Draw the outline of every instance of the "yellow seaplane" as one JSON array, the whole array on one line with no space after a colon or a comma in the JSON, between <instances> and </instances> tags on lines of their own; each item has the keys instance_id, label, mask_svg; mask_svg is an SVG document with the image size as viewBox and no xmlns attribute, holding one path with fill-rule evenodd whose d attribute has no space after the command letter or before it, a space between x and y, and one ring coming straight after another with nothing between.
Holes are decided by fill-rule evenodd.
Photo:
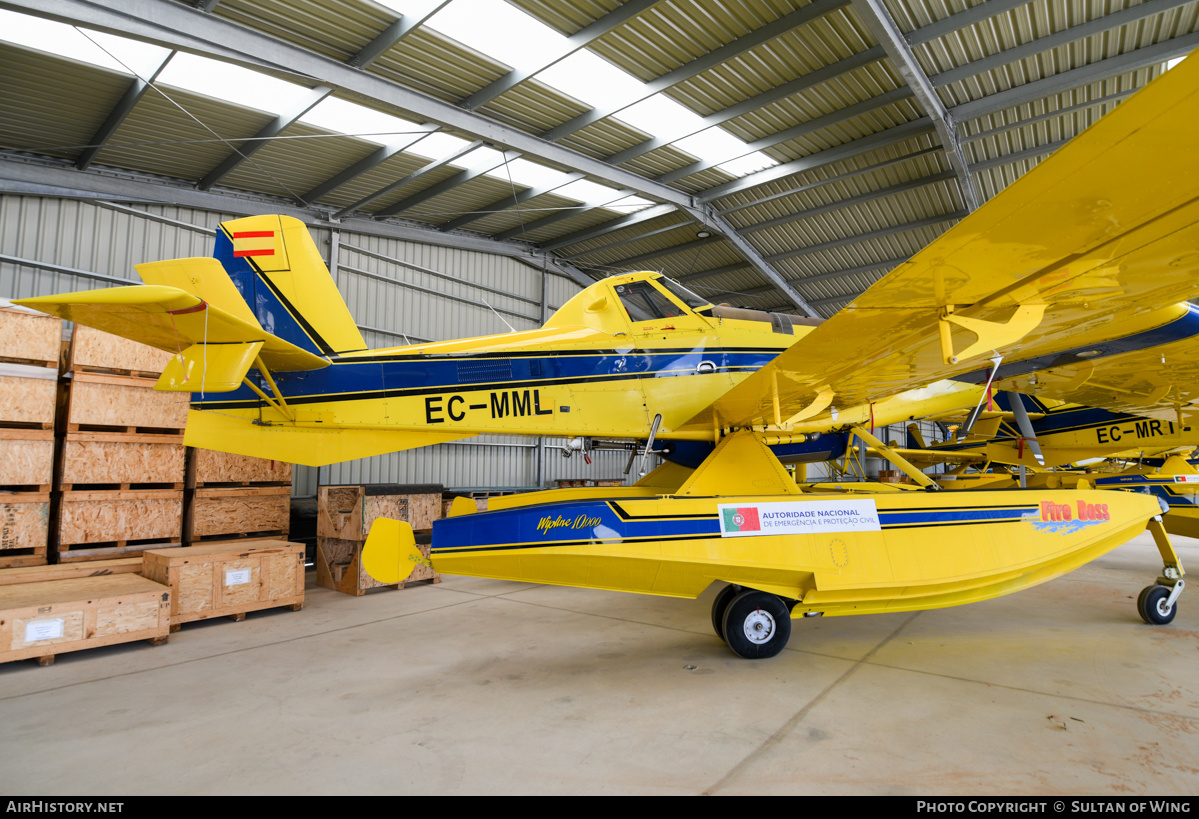
<instances>
[{"instance_id":1,"label":"yellow seaplane","mask_svg":"<svg viewBox=\"0 0 1199 819\"><path fill-rule=\"evenodd\" d=\"M1199 60L1193 58L1167 72L823 323L713 305L657 273L631 273L600 280L571 298L539 330L368 351L305 227L293 219L261 215L221 224L214 257L139 264L146 285L28 299L18 303L175 352L157 387L193 393L186 440L189 445L307 464L322 464L488 433L562 437L579 453L608 441L667 460L632 486L564 489L501 497L480 513L463 500L435 525L426 558L405 523L376 521L363 557L368 571L383 583L399 582L426 559L440 572L695 598L714 583L726 584L712 608L713 627L735 653L748 658L772 657L787 644L793 618L926 609L988 599L1053 579L1150 530L1165 568L1140 597L1138 611L1148 623L1169 623L1184 585L1183 568L1160 521L1165 506L1149 494L1095 489L1086 479L1069 488L947 492L871 433L871 428L979 406L994 388L1100 407L1186 428L1199 398L1199 312L1183 302L1199 294L1199 175L1180 172L1191 161L1199 119ZM853 434L911 477L916 486L797 485L783 463L836 457Z\"/></svg>"}]
</instances>

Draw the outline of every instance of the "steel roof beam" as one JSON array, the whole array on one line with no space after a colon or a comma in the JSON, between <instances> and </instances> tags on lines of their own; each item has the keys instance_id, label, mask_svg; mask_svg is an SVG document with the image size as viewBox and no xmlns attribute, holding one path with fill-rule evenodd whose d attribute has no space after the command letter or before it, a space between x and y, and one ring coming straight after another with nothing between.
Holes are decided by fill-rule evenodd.
<instances>
[{"instance_id":1,"label":"steel roof beam","mask_svg":"<svg viewBox=\"0 0 1199 819\"><path fill-rule=\"evenodd\" d=\"M687 222L682 222L658 228L631 236L571 255L562 257L573 260L599 253L659 235L682 229L688 229L694 233L694 224Z\"/></svg>"},{"instance_id":2,"label":"steel roof beam","mask_svg":"<svg viewBox=\"0 0 1199 819\"><path fill-rule=\"evenodd\" d=\"M437 226L438 230L447 231L457 229L477 220L521 204L539 196L549 193L584 177L582 173L568 174L562 181L538 188L528 188L515 194L496 201Z\"/></svg>"},{"instance_id":3,"label":"steel roof beam","mask_svg":"<svg viewBox=\"0 0 1199 819\"><path fill-rule=\"evenodd\" d=\"M892 269L907 261L908 257L883 260L858 266L851 268L841 269L788 280L789 284L797 286L802 286L828 280L835 280L862 273L884 268ZM775 290L774 286L765 285L734 291L728 291L718 295L718 297L739 295L748 296L757 296L769 293ZM692 275L699 276L706 276L707 270Z\"/></svg>"},{"instance_id":4,"label":"steel roof beam","mask_svg":"<svg viewBox=\"0 0 1199 819\"><path fill-rule=\"evenodd\" d=\"M931 23L905 35L905 39L911 46L920 45L997 15L1028 4L1032 0L987 0L974 6Z\"/></svg>"},{"instance_id":5,"label":"steel roof beam","mask_svg":"<svg viewBox=\"0 0 1199 819\"><path fill-rule=\"evenodd\" d=\"M85 149L75 163L78 170L86 170L96 156L105 146L113 134L125 120L152 85L177 52L171 50L146 81L136 76L121 99L113 109L89 142L89 147Z\"/></svg>"},{"instance_id":6,"label":"steel roof beam","mask_svg":"<svg viewBox=\"0 0 1199 819\"><path fill-rule=\"evenodd\" d=\"M973 211L980 205L980 199L974 186L965 154L958 140L956 121L937 94L932 84L913 54L910 46L881 0L852 0L854 7L888 54L892 63L923 109L932 119L939 139L957 175L962 197L968 210Z\"/></svg>"}]
</instances>

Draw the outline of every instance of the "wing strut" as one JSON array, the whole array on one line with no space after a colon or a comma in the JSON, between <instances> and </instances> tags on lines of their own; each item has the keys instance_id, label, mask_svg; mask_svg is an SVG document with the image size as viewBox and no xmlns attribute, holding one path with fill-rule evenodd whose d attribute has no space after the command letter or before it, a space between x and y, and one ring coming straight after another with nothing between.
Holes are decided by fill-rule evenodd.
<instances>
[{"instance_id":1,"label":"wing strut","mask_svg":"<svg viewBox=\"0 0 1199 819\"><path fill-rule=\"evenodd\" d=\"M942 489L937 483L872 434L861 427L855 425L852 429L853 434L860 438L876 450L878 454L890 462L924 488L931 490L938 490Z\"/></svg>"},{"instance_id":2,"label":"wing strut","mask_svg":"<svg viewBox=\"0 0 1199 819\"><path fill-rule=\"evenodd\" d=\"M989 372L988 379L979 399L979 403L968 417L965 423L960 426L955 437L956 442L962 442L967 436L979 417L990 393L990 388L1004 356L998 355L991 359L992 367Z\"/></svg>"}]
</instances>

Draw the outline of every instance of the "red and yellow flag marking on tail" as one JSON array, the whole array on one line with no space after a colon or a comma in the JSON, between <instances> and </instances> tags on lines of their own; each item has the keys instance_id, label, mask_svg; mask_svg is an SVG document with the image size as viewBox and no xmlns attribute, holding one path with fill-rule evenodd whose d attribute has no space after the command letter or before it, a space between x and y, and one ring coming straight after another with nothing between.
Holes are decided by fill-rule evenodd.
<instances>
[{"instance_id":1,"label":"red and yellow flag marking on tail","mask_svg":"<svg viewBox=\"0 0 1199 819\"><path fill-rule=\"evenodd\" d=\"M270 230L258 230L256 231L237 231L232 234L234 248L233 257L264 256L276 256L276 231ZM263 243L264 239L271 240Z\"/></svg>"}]
</instances>

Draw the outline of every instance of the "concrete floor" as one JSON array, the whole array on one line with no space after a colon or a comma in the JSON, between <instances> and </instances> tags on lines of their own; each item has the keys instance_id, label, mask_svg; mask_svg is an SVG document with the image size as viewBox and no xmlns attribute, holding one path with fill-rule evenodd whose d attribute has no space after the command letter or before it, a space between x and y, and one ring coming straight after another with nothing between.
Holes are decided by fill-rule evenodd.
<instances>
[{"instance_id":1,"label":"concrete floor","mask_svg":"<svg viewBox=\"0 0 1199 819\"><path fill-rule=\"evenodd\" d=\"M353 598L310 585L305 610L253 612L241 623L224 620L187 624L162 647L140 643L62 655L50 668L23 661L0 667L0 710L5 763L0 769L0 793L52 795L249 794L631 794L1191 795L1199 792L1199 591L1184 592L1175 622L1163 628L1141 623L1134 600L1162 566L1150 537L1142 536L1065 578L1001 599L940 611L796 621L789 648L772 661L739 661L710 631L709 608L715 589L692 601L466 578ZM1199 540L1175 539L1185 565L1199 569Z\"/></svg>"}]
</instances>

